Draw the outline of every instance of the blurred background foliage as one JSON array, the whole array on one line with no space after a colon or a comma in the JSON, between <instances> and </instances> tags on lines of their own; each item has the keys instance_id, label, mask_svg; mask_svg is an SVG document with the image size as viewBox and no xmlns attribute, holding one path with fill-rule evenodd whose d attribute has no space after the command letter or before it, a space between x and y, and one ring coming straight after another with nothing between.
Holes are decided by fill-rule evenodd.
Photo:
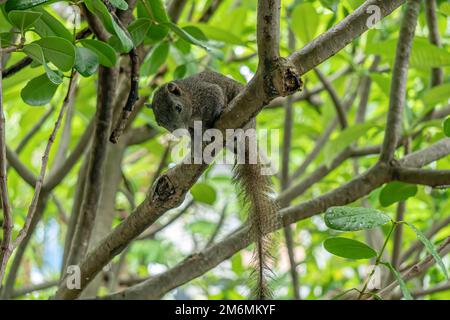
<instances>
[{"instance_id":1,"label":"blurred background foliage","mask_svg":"<svg viewBox=\"0 0 450 320\"><path fill-rule=\"evenodd\" d=\"M150 49L141 66L140 96L151 96L155 86L148 85L159 69L168 68L157 84L191 75L208 67L244 83L251 78L257 67L256 44L256 0L224 0L208 22L198 22L212 0L188 0L177 25L202 44L193 44L172 30L145 30L143 35L137 35ZM135 241L114 263L121 263L119 278L125 283L157 274L171 267L193 252L203 248L217 230L216 241L241 224L246 219L231 182L229 167L218 165L210 167L188 196L182 208L194 200L182 216L169 226L151 237ZM382 143L389 96L389 85L402 8L318 67L329 78L348 70L331 82L341 99L347 100L357 89L362 77L369 76L373 81L368 107L365 127L343 138L337 125L328 143L302 176L291 182L296 183L335 156L346 146L356 143L360 146L370 146ZM443 119L417 123L431 108L439 109L448 106L450 95L450 2L438 1L438 28L442 39L442 49L428 43L428 31L423 9L420 15L408 78L406 107L403 128L407 132L419 131L411 146L413 152L444 138ZM327 229L320 215L293 225L294 249L302 299L330 298L338 291L358 286L364 277L364 263L335 257L324 250L323 241L335 232ZM54 190L59 206L50 201L23 258L15 289L58 279L60 272L67 222L72 207L80 162ZM341 20L365 1L358 0L283 1L281 27L281 53L284 57L297 50ZM245 299L248 293L249 262L252 248L247 248L199 278L171 292L166 298ZM50 103L43 106L29 106L21 98L20 92L28 81L44 72L43 65L28 67L3 81L7 126L7 145L14 149L41 117L52 107L60 107L65 94L67 80L59 87ZM289 167L291 173L297 169L314 147L316 141L335 117L333 103L326 91L320 91L308 100L294 102L293 115L294 125ZM121 168L130 186L121 181L120 190L130 188L136 205L143 200L168 144L165 130L158 128L160 134L145 143L127 147ZM406 219L424 231L450 215L450 190L440 190L419 186L416 194L406 201ZM70 149L74 148L95 112L97 74L87 77L80 77L78 91L71 112ZM292 202L296 204L339 187L356 175L353 160L348 160ZM33 191L11 167L8 172L10 193L14 209L15 233L22 226ZM20 153L20 160L37 175L42 154L56 117L55 111ZM283 236L278 233L279 249L276 254L273 282L276 298L289 299L293 297L288 259ZM259 128L281 130L275 143L281 149L283 145L284 109L281 104L262 110L257 119ZM66 1L41 5L71 32L73 27L75 5ZM443 280L443 275L434 267L423 276L407 283L410 289L432 287ZM115 201L116 215L112 225L116 225L134 209L124 192L118 192ZM367 197L367 205L384 211L394 218L397 205L382 206L379 199L380 187ZM445 81L441 87L430 89L430 68L443 66ZM157 128L151 108L144 108L139 114L134 126L148 124ZM377 155L357 158L360 173L377 162ZM19 297L29 299L43 299L51 297L54 287ZM304 76L307 91L321 85L313 71ZM359 99L358 95L348 111L349 124L354 125ZM416 238L410 230L404 230L403 249L407 248ZM434 169L450 169L450 157L432 163ZM2 12L0 16L0 32L9 32L12 28ZM450 233L449 225L432 237L436 244ZM7 67L22 59L26 54L18 52L12 54L7 63ZM376 72L368 72L375 55L381 56L380 66ZM450 291L445 291L426 296L435 299L450 299ZM156 224L163 225L179 212L181 207L166 215ZM51 154L49 168L58 150L61 137L60 131ZM141 1L135 12L136 17L147 18ZM295 48L288 46L289 27L295 35ZM27 32L27 43L40 38L35 32ZM346 235L364 241L364 231ZM276 191L280 190L279 176L273 178ZM75 27L80 30L88 25L82 19ZM99 295L108 293L108 287L102 285ZM426 254L420 251L410 262ZM397 156L402 156L404 149L398 149ZM169 159L164 168L173 165ZM447 256L444 260L448 267L450 261ZM393 252L389 242L388 253Z\"/></svg>"}]
</instances>

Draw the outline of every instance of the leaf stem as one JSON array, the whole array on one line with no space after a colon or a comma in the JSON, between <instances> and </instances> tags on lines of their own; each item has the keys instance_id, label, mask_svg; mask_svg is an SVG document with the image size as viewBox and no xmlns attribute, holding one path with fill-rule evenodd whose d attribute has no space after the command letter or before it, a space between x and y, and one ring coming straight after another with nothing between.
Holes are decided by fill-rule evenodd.
<instances>
[{"instance_id":1,"label":"leaf stem","mask_svg":"<svg viewBox=\"0 0 450 320\"><path fill-rule=\"evenodd\" d=\"M388 235L387 235L382 247L377 257L373 268L366 281L365 282L363 287L359 294L358 299L359 301L363 296L367 288L368 284L373 276L375 272L377 266L379 265L388 242L394 230L398 223L398 222L392 220L392 226L389 231Z\"/></svg>"}]
</instances>

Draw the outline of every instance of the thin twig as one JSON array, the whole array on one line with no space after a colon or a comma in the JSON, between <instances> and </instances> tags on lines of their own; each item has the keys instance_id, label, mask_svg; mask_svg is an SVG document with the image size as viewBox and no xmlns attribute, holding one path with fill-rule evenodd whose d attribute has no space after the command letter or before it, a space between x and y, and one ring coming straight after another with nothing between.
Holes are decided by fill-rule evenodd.
<instances>
[{"instance_id":1,"label":"thin twig","mask_svg":"<svg viewBox=\"0 0 450 320\"><path fill-rule=\"evenodd\" d=\"M70 78L68 87L66 95L63 102L56 122L53 130L50 136L42 158L41 169L38 178L36 182L34 195L28 211L24 226L14 241L14 248L18 248L17 247L25 237L27 233L34 215L36 211L37 205L45 176L51 148L56 138L57 131L61 125L65 112L72 98L75 91L77 75L73 70Z\"/></svg>"},{"instance_id":2,"label":"thin twig","mask_svg":"<svg viewBox=\"0 0 450 320\"><path fill-rule=\"evenodd\" d=\"M228 207L227 204L225 204L221 212L219 220L216 225L216 228L215 228L205 246L205 248L206 248L213 244L223 225L225 220L227 208Z\"/></svg>"},{"instance_id":3,"label":"thin twig","mask_svg":"<svg viewBox=\"0 0 450 320\"><path fill-rule=\"evenodd\" d=\"M135 48L133 48L129 54L131 66L130 85L130 91L125 105L115 125L115 127L111 134L110 138L110 142L117 143L119 138L122 134L128 123L128 120L133 110L134 105L138 99L139 79L139 57Z\"/></svg>"},{"instance_id":4,"label":"thin twig","mask_svg":"<svg viewBox=\"0 0 450 320\"><path fill-rule=\"evenodd\" d=\"M6 141L5 137L6 127L3 102L3 94L2 75L0 75L0 188L1 200L3 215L3 237L0 249L0 287L1 287L6 268L6 264L12 251L11 241L12 243L12 231L13 225L12 210L8 194L7 179L7 173L6 169L7 165L6 154ZM0 69L2 69L2 65L3 57L2 52L0 49Z\"/></svg>"},{"instance_id":5,"label":"thin twig","mask_svg":"<svg viewBox=\"0 0 450 320\"><path fill-rule=\"evenodd\" d=\"M348 127L348 121L346 115L345 108L343 104L339 98L336 91L329 80L323 74L318 68L315 68L314 70L320 81L323 83L324 87L329 94L332 100L334 106L342 129L344 129Z\"/></svg>"}]
</instances>

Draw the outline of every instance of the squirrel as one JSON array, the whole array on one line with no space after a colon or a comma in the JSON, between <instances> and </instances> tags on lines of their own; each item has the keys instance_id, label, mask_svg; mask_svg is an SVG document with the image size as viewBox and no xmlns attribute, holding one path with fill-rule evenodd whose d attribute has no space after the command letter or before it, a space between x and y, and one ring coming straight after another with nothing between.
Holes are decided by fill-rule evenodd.
<instances>
[{"instance_id":1,"label":"squirrel","mask_svg":"<svg viewBox=\"0 0 450 320\"><path fill-rule=\"evenodd\" d=\"M183 79L170 82L163 85L155 92L151 106L158 124L171 132L180 128L192 130L194 126L194 121L202 121L202 125L205 129L212 128L222 112L235 97L242 91L244 85L232 79L215 72L207 70ZM249 204L249 217L250 230L249 235L255 242L254 260L255 267L252 278L257 282L252 290L252 295L255 299L264 300L271 298L271 291L268 285L267 277L271 274L270 263L273 240L268 232L278 223L278 206L276 202L270 195L272 188L272 183L269 176L261 174L262 165L260 160L255 164L236 164L233 169L233 182L239 186L244 199L244 203ZM244 128L254 128L256 122L254 117Z\"/></svg>"}]
</instances>

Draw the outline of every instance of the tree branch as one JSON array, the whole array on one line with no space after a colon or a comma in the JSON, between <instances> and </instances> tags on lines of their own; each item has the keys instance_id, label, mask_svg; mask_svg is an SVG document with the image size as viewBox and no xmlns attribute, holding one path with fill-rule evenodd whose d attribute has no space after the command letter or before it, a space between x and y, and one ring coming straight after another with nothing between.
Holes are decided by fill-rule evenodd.
<instances>
[{"instance_id":1,"label":"tree branch","mask_svg":"<svg viewBox=\"0 0 450 320\"><path fill-rule=\"evenodd\" d=\"M6 141L5 137L6 127L3 100L3 82L2 75L0 75L0 192L3 215L3 235L0 247L0 288L3 282L3 277L5 273L7 263L12 250L12 233L13 223L12 210L8 193L7 178L7 173L6 166L7 168L6 151ZM0 47L0 69L3 70L2 64L3 58L3 54Z\"/></svg>"},{"instance_id":2,"label":"tree branch","mask_svg":"<svg viewBox=\"0 0 450 320\"><path fill-rule=\"evenodd\" d=\"M394 179L403 182L413 184L425 185L433 187L450 187L450 170L427 170L411 168L400 168L402 167L394 169Z\"/></svg>"},{"instance_id":3,"label":"tree branch","mask_svg":"<svg viewBox=\"0 0 450 320\"><path fill-rule=\"evenodd\" d=\"M358 37L369 29L368 22L372 12L368 8L375 5L380 9L380 19L382 19L390 14L396 9L402 5L406 0L367 0L360 7L337 24L305 46L303 49L291 55L289 58L296 67L300 75L304 74L334 55Z\"/></svg>"},{"instance_id":4,"label":"tree branch","mask_svg":"<svg viewBox=\"0 0 450 320\"><path fill-rule=\"evenodd\" d=\"M404 15L398 40L390 90L389 109L387 118L386 129L382 150L380 157L381 161L387 162L393 159L395 150L401 135L401 122L403 115L403 110L405 102L408 70L410 54L414 37L417 20L420 8L420 0L408 0L406 10Z\"/></svg>"},{"instance_id":5,"label":"tree branch","mask_svg":"<svg viewBox=\"0 0 450 320\"><path fill-rule=\"evenodd\" d=\"M344 129L348 127L348 120L347 120L345 108L340 99L336 91L330 82L317 67L314 70L317 76L330 96L336 111L337 117L338 117L341 128Z\"/></svg>"},{"instance_id":6,"label":"tree branch","mask_svg":"<svg viewBox=\"0 0 450 320\"><path fill-rule=\"evenodd\" d=\"M77 78L77 75L73 70L70 78L66 95L62 104L60 112L54 126L54 128L48 140L48 142L42 158L42 162L40 172L35 185L35 190L33 198L27 214L24 227L20 231L18 235L14 241L14 248L18 248L17 247L25 237L27 233L36 210L40 194L45 176L51 148L56 138L57 131L61 125L65 112L73 97L75 90Z\"/></svg>"},{"instance_id":7,"label":"tree branch","mask_svg":"<svg viewBox=\"0 0 450 320\"><path fill-rule=\"evenodd\" d=\"M91 150L86 183L86 188L82 202L80 214L70 251L68 258L68 265L77 264L83 257L87 250L100 198L100 193L103 180L103 174L109 132L111 125L114 95L117 77L117 70L108 68L100 67L99 72L97 106L97 110L95 123L94 138Z\"/></svg>"},{"instance_id":8,"label":"tree branch","mask_svg":"<svg viewBox=\"0 0 450 320\"><path fill-rule=\"evenodd\" d=\"M70 299L76 298L80 292L108 261L118 254L137 236L169 209L178 206L182 201L186 193L208 166L204 164L198 165L190 165L182 164L169 170L156 181L150 193L140 206L136 208L131 215L119 225L87 255L80 265L80 270L82 275L81 290L69 290L64 286L64 278L57 294L57 298ZM277 88L280 96L291 94L299 88L300 82L297 72L293 69L288 60L285 65L282 61L275 74L270 77L265 77L259 72L233 101L228 106L214 126L221 130L242 127L261 110L263 106L275 96L267 95L271 88ZM387 15L404 2L398 1L366 1L362 7L345 19L343 24L339 24L309 45L307 51L303 50L291 57L301 74L314 67L341 49L354 38L366 31L365 22L368 16L364 10L371 4L378 4L381 8L382 17ZM316 49L325 50L318 59ZM277 79L277 85L272 85L274 81L267 81L267 79ZM335 45L327 46L324 42L330 41ZM356 23L355 28L349 26L350 22ZM338 42L334 42L334 35L338 38ZM346 40L342 38L345 33Z\"/></svg>"},{"instance_id":9,"label":"tree branch","mask_svg":"<svg viewBox=\"0 0 450 320\"><path fill-rule=\"evenodd\" d=\"M405 282L424 273L430 267L436 263L432 255L428 255L425 259L418 263L413 266L400 275ZM450 237L447 237L443 243L437 249L437 251L442 258L444 256L450 252ZM387 296L398 286L398 282L394 281L386 287L379 292L378 291L378 295L383 298Z\"/></svg>"},{"instance_id":10,"label":"tree branch","mask_svg":"<svg viewBox=\"0 0 450 320\"><path fill-rule=\"evenodd\" d=\"M436 0L424 0L425 6L426 20L428 28L429 34L429 42L441 48L441 40L440 38L437 17L437 7ZM443 76L444 76L442 68L432 68L431 86L433 87L439 85L443 83Z\"/></svg>"}]
</instances>

